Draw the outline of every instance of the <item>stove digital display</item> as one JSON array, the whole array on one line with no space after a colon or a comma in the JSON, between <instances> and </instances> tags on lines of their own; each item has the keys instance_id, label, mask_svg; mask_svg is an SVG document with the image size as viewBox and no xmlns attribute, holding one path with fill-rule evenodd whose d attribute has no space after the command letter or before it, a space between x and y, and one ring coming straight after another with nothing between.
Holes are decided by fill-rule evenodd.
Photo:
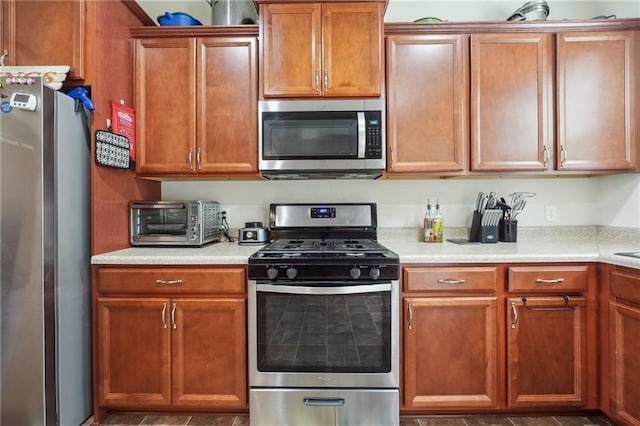
<instances>
[{"instance_id":1,"label":"stove digital display","mask_svg":"<svg viewBox=\"0 0 640 426\"><path fill-rule=\"evenodd\" d=\"M335 218L336 216L336 211L335 207L312 207L311 210L311 218L318 219L331 218Z\"/></svg>"}]
</instances>

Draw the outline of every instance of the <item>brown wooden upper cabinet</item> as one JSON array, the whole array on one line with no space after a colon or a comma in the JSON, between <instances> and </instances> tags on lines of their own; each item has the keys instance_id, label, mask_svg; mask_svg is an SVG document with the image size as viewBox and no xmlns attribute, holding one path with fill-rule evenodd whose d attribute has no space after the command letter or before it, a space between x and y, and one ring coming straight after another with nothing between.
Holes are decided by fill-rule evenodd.
<instances>
[{"instance_id":1,"label":"brown wooden upper cabinet","mask_svg":"<svg viewBox=\"0 0 640 426\"><path fill-rule=\"evenodd\" d=\"M471 171L545 171L553 168L553 33L486 33L488 34L471 34Z\"/></svg>"},{"instance_id":2,"label":"brown wooden upper cabinet","mask_svg":"<svg viewBox=\"0 0 640 426\"><path fill-rule=\"evenodd\" d=\"M387 130L388 162L387 173L418 173L459 174L467 169L466 165L468 138L468 36L455 34L392 34L386 38L387 72Z\"/></svg>"},{"instance_id":3,"label":"brown wooden upper cabinet","mask_svg":"<svg viewBox=\"0 0 640 426\"><path fill-rule=\"evenodd\" d=\"M257 39L252 36L212 36L199 38L189 37L162 37L137 39L135 45L135 100L138 128L136 171L141 174L184 175L201 174L216 175L257 174Z\"/></svg>"},{"instance_id":4,"label":"brown wooden upper cabinet","mask_svg":"<svg viewBox=\"0 0 640 426\"><path fill-rule=\"evenodd\" d=\"M379 96L381 92L382 68L382 48L384 1L340 2L314 2L274 3L267 1L260 3L260 51L260 78L263 97L319 97L323 96L340 97L360 96L371 97Z\"/></svg>"},{"instance_id":5,"label":"brown wooden upper cabinet","mask_svg":"<svg viewBox=\"0 0 640 426\"><path fill-rule=\"evenodd\" d=\"M598 32L580 31L552 33L499 33L471 35L471 170L481 172L503 172L520 171L531 172L564 171L594 172L611 170L628 171L634 170L637 162L636 145L636 60L635 31L608 31Z\"/></svg>"},{"instance_id":6,"label":"brown wooden upper cabinet","mask_svg":"<svg viewBox=\"0 0 640 426\"><path fill-rule=\"evenodd\" d=\"M636 74L635 35L633 31L595 32L561 33L557 35L557 66L558 132L556 150L558 170L630 170L636 167L636 107L637 97L634 79Z\"/></svg>"},{"instance_id":7,"label":"brown wooden upper cabinet","mask_svg":"<svg viewBox=\"0 0 640 426\"><path fill-rule=\"evenodd\" d=\"M92 7L91 2L86 0L36 1L3 0L0 5L0 16L2 24L0 31L2 41L0 53L6 48L10 54L5 58L5 65L67 65L71 67L66 80L83 80L87 79L85 61L90 56L86 49L85 37L87 25L88 8ZM44 30L44 36L36 36L37 29Z\"/></svg>"}]
</instances>

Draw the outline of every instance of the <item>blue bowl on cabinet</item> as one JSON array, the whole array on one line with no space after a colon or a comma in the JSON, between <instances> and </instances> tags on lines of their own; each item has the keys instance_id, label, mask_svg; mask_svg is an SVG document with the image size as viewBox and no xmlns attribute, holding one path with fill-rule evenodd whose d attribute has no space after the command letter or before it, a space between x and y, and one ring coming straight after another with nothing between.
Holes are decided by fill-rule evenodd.
<instances>
[{"instance_id":1,"label":"blue bowl on cabinet","mask_svg":"<svg viewBox=\"0 0 640 426\"><path fill-rule=\"evenodd\" d=\"M163 15L157 17L158 23L162 26L182 26L203 25L200 21L187 14L180 12L170 13L172 12L167 12Z\"/></svg>"}]
</instances>

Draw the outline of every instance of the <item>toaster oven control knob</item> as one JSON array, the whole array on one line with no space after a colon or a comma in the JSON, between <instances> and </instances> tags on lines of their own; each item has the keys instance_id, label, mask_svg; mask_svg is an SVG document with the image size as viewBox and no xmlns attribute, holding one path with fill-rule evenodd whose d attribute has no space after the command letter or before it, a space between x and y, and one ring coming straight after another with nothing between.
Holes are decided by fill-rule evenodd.
<instances>
[{"instance_id":1,"label":"toaster oven control knob","mask_svg":"<svg viewBox=\"0 0 640 426\"><path fill-rule=\"evenodd\" d=\"M380 269L377 267L372 267L369 272L370 277L375 280L377 280L380 276Z\"/></svg>"},{"instance_id":2,"label":"toaster oven control knob","mask_svg":"<svg viewBox=\"0 0 640 426\"><path fill-rule=\"evenodd\" d=\"M357 279L359 278L361 274L361 270L358 268L356 267L354 267L350 269L350 275L353 279Z\"/></svg>"},{"instance_id":3,"label":"toaster oven control knob","mask_svg":"<svg viewBox=\"0 0 640 426\"><path fill-rule=\"evenodd\" d=\"M269 267L267 270L267 274L268 278L272 280L276 278L278 274L278 269L274 267Z\"/></svg>"},{"instance_id":4,"label":"toaster oven control knob","mask_svg":"<svg viewBox=\"0 0 640 426\"><path fill-rule=\"evenodd\" d=\"M298 272L296 268L294 267L289 267L286 272L288 278L290 279L294 279L297 275Z\"/></svg>"},{"instance_id":5,"label":"toaster oven control knob","mask_svg":"<svg viewBox=\"0 0 640 426\"><path fill-rule=\"evenodd\" d=\"M191 229L191 231L195 233L196 231L197 233L197 226L192 226Z\"/></svg>"}]
</instances>

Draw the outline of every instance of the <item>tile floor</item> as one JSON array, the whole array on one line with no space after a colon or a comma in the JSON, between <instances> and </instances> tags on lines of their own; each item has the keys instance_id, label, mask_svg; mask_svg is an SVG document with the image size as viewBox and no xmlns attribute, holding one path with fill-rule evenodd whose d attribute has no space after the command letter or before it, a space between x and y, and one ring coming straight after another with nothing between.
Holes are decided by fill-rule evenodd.
<instances>
[{"instance_id":1,"label":"tile floor","mask_svg":"<svg viewBox=\"0 0 640 426\"><path fill-rule=\"evenodd\" d=\"M615 426L603 416L543 416L537 417L515 416L506 417L502 416L445 417L441 416L424 417L408 416L401 416L400 426ZM150 425L159 426L179 425L200 426L249 426L248 416L244 415L156 415L134 414L110 414L102 424L116 426ZM89 420L86 424L92 424Z\"/></svg>"}]
</instances>

